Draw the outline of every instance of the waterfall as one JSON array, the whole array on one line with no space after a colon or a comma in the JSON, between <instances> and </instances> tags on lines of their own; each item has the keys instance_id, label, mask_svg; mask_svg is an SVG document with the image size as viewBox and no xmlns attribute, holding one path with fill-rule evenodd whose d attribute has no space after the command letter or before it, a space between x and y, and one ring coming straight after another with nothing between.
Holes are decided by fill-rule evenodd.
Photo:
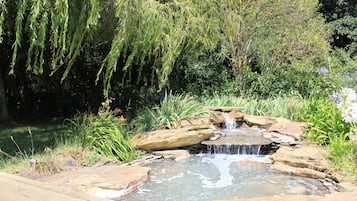
<instances>
[{"instance_id":1,"label":"waterfall","mask_svg":"<svg viewBox=\"0 0 357 201\"><path fill-rule=\"evenodd\" d=\"M224 144L220 144L212 145L214 144L210 145L207 145L207 152L210 154L228 154L247 155L259 155L260 153L261 146L260 144L256 145L257 144L251 145L242 145Z\"/></svg>"},{"instance_id":2,"label":"waterfall","mask_svg":"<svg viewBox=\"0 0 357 201\"><path fill-rule=\"evenodd\" d=\"M222 117L223 116L225 120L224 124L224 128L227 130L233 130L237 128L237 124L236 120L229 117L227 113L222 113Z\"/></svg>"},{"instance_id":3,"label":"waterfall","mask_svg":"<svg viewBox=\"0 0 357 201\"><path fill-rule=\"evenodd\" d=\"M207 154L218 154L239 155L260 155L261 148L263 145L270 144L270 141L262 137L261 129L257 129L237 128L237 124L236 120L230 117L229 113L221 113L225 120L223 129L221 130L221 134L220 138L214 140L201 142L207 146Z\"/></svg>"}]
</instances>

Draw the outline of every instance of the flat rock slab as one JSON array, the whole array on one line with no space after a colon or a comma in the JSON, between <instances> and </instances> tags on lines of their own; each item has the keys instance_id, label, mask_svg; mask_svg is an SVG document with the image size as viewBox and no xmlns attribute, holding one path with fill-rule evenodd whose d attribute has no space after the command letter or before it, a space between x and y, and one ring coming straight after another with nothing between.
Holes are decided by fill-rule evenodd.
<instances>
[{"instance_id":1,"label":"flat rock slab","mask_svg":"<svg viewBox=\"0 0 357 201\"><path fill-rule=\"evenodd\" d=\"M146 167L136 166L103 166L99 167L90 167L77 170L73 170L59 173L59 174L52 175L39 179L40 181L47 182L60 186L70 187L75 190L90 194L91 195L110 199L114 199L122 196L136 189L136 188L147 180L150 168Z\"/></svg>"},{"instance_id":2,"label":"flat rock slab","mask_svg":"<svg viewBox=\"0 0 357 201\"><path fill-rule=\"evenodd\" d=\"M4 173L0 173L0 186L1 184L0 193L0 201L108 201L108 200L91 196L86 194L75 191L71 189L46 183L33 180L17 176Z\"/></svg>"},{"instance_id":3,"label":"flat rock slab","mask_svg":"<svg viewBox=\"0 0 357 201\"><path fill-rule=\"evenodd\" d=\"M322 147L316 146L308 146L306 145L299 148L295 148L283 146L275 153L271 157L273 163L271 168L278 171L299 176L315 178L320 178L322 179L327 178L335 180L335 178L330 174L328 161L323 157L326 153L326 149Z\"/></svg>"},{"instance_id":4,"label":"flat rock slab","mask_svg":"<svg viewBox=\"0 0 357 201\"><path fill-rule=\"evenodd\" d=\"M253 115L244 115L244 120L247 125L252 126L258 126L260 128L268 128L273 124L277 123L277 122L276 118L272 117L259 116Z\"/></svg>"},{"instance_id":5,"label":"flat rock slab","mask_svg":"<svg viewBox=\"0 0 357 201\"><path fill-rule=\"evenodd\" d=\"M285 146L280 147L280 149L275 153L271 156L274 161L275 162L279 162L293 167L302 168L309 168L323 172L328 172L329 162L325 159L324 155L326 155L327 149L323 147L317 146L310 146L306 145L298 148L294 148Z\"/></svg>"},{"instance_id":6,"label":"flat rock slab","mask_svg":"<svg viewBox=\"0 0 357 201\"><path fill-rule=\"evenodd\" d=\"M215 135L215 130L211 129L211 125L193 125L195 126L176 129L158 130L150 132L144 133L134 136L131 140L131 142L136 148L148 151L159 150L163 150L170 149L187 146L198 144L207 139Z\"/></svg>"},{"instance_id":7,"label":"flat rock slab","mask_svg":"<svg viewBox=\"0 0 357 201\"><path fill-rule=\"evenodd\" d=\"M302 138L303 134L303 130L309 127L310 126L306 123L302 122L284 121L279 121L276 123L271 125L268 129L269 132L276 132L289 136L293 137L297 140L299 140Z\"/></svg>"}]
</instances>

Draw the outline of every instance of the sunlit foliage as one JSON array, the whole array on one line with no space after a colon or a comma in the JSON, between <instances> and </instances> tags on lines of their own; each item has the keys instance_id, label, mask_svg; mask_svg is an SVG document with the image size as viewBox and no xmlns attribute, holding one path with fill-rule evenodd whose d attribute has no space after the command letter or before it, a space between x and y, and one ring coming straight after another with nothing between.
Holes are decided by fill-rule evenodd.
<instances>
[{"instance_id":1,"label":"sunlit foliage","mask_svg":"<svg viewBox=\"0 0 357 201\"><path fill-rule=\"evenodd\" d=\"M268 0L259 1L255 0L211 0L207 1L189 0L166 1L144 0L99 0L79 1L57 0L24 0L22 1L0 1L0 37L4 32L4 27L9 27L8 33L15 35L12 45L13 52L11 62L10 73L14 73L18 59L19 51L26 51L26 65L27 71L37 74L42 74L46 68L53 73L63 73L62 81L66 78L77 58L90 47L95 47L105 43L110 44L107 49L99 52L101 58L97 67L97 81L104 81L104 95L108 97L114 73L122 73L122 83L136 81L147 80L161 88L169 84L168 79L174 68L191 61L199 62L201 54L219 53L228 61L234 77L244 78L243 66L260 71L268 71L278 65L287 64L291 67L301 70L311 69L312 65L325 59L329 50L327 39L329 31L322 17L317 13L318 1L314 0L295 1L281 0L274 1ZM7 7L15 8L16 14L12 13L6 19ZM14 26L2 26L7 23ZM16 17L13 22L10 17Z\"/></svg>"}]
</instances>

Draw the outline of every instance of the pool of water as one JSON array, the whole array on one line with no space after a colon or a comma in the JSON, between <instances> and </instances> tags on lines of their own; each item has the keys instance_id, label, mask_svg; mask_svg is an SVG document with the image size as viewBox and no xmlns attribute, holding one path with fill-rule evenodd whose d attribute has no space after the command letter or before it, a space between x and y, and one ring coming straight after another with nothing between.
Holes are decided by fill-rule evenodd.
<instances>
[{"instance_id":1,"label":"pool of water","mask_svg":"<svg viewBox=\"0 0 357 201\"><path fill-rule=\"evenodd\" d=\"M185 160L180 161L168 160L159 161L146 165L152 169L149 180L136 191L119 200L136 201L183 201L187 200L194 201L202 201L222 199L247 198L262 196L284 195L293 194L318 195L327 193L320 181L312 179L286 175L270 171L268 166L263 163L266 156L238 155L227 155L223 154L207 155L204 154L200 155L195 155Z\"/></svg>"}]
</instances>

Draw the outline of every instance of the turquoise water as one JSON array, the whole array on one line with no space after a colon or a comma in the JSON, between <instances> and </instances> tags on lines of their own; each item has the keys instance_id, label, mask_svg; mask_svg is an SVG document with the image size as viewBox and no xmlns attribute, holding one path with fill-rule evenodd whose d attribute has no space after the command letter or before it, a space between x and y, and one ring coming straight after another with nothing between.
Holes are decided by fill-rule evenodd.
<instances>
[{"instance_id":1,"label":"turquoise water","mask_svg":"<svg viewBox=\"0 0 357 201\"><path fill-rule=\"evenodd\" d=\"M322 185L320 181L307 178L286 175L270 171L268 166L263 163L266 156L240 155L227 155L223 154L209 155L195 155L185 160L180 161L168 160L159 161L146 165L152 168L149 180L136 191L119 200L136 201L201 201L223 199L246 198L262 196L284 195L293 194L318 195L326 193L326 189Z\"/></svg>"}]
</instances>

